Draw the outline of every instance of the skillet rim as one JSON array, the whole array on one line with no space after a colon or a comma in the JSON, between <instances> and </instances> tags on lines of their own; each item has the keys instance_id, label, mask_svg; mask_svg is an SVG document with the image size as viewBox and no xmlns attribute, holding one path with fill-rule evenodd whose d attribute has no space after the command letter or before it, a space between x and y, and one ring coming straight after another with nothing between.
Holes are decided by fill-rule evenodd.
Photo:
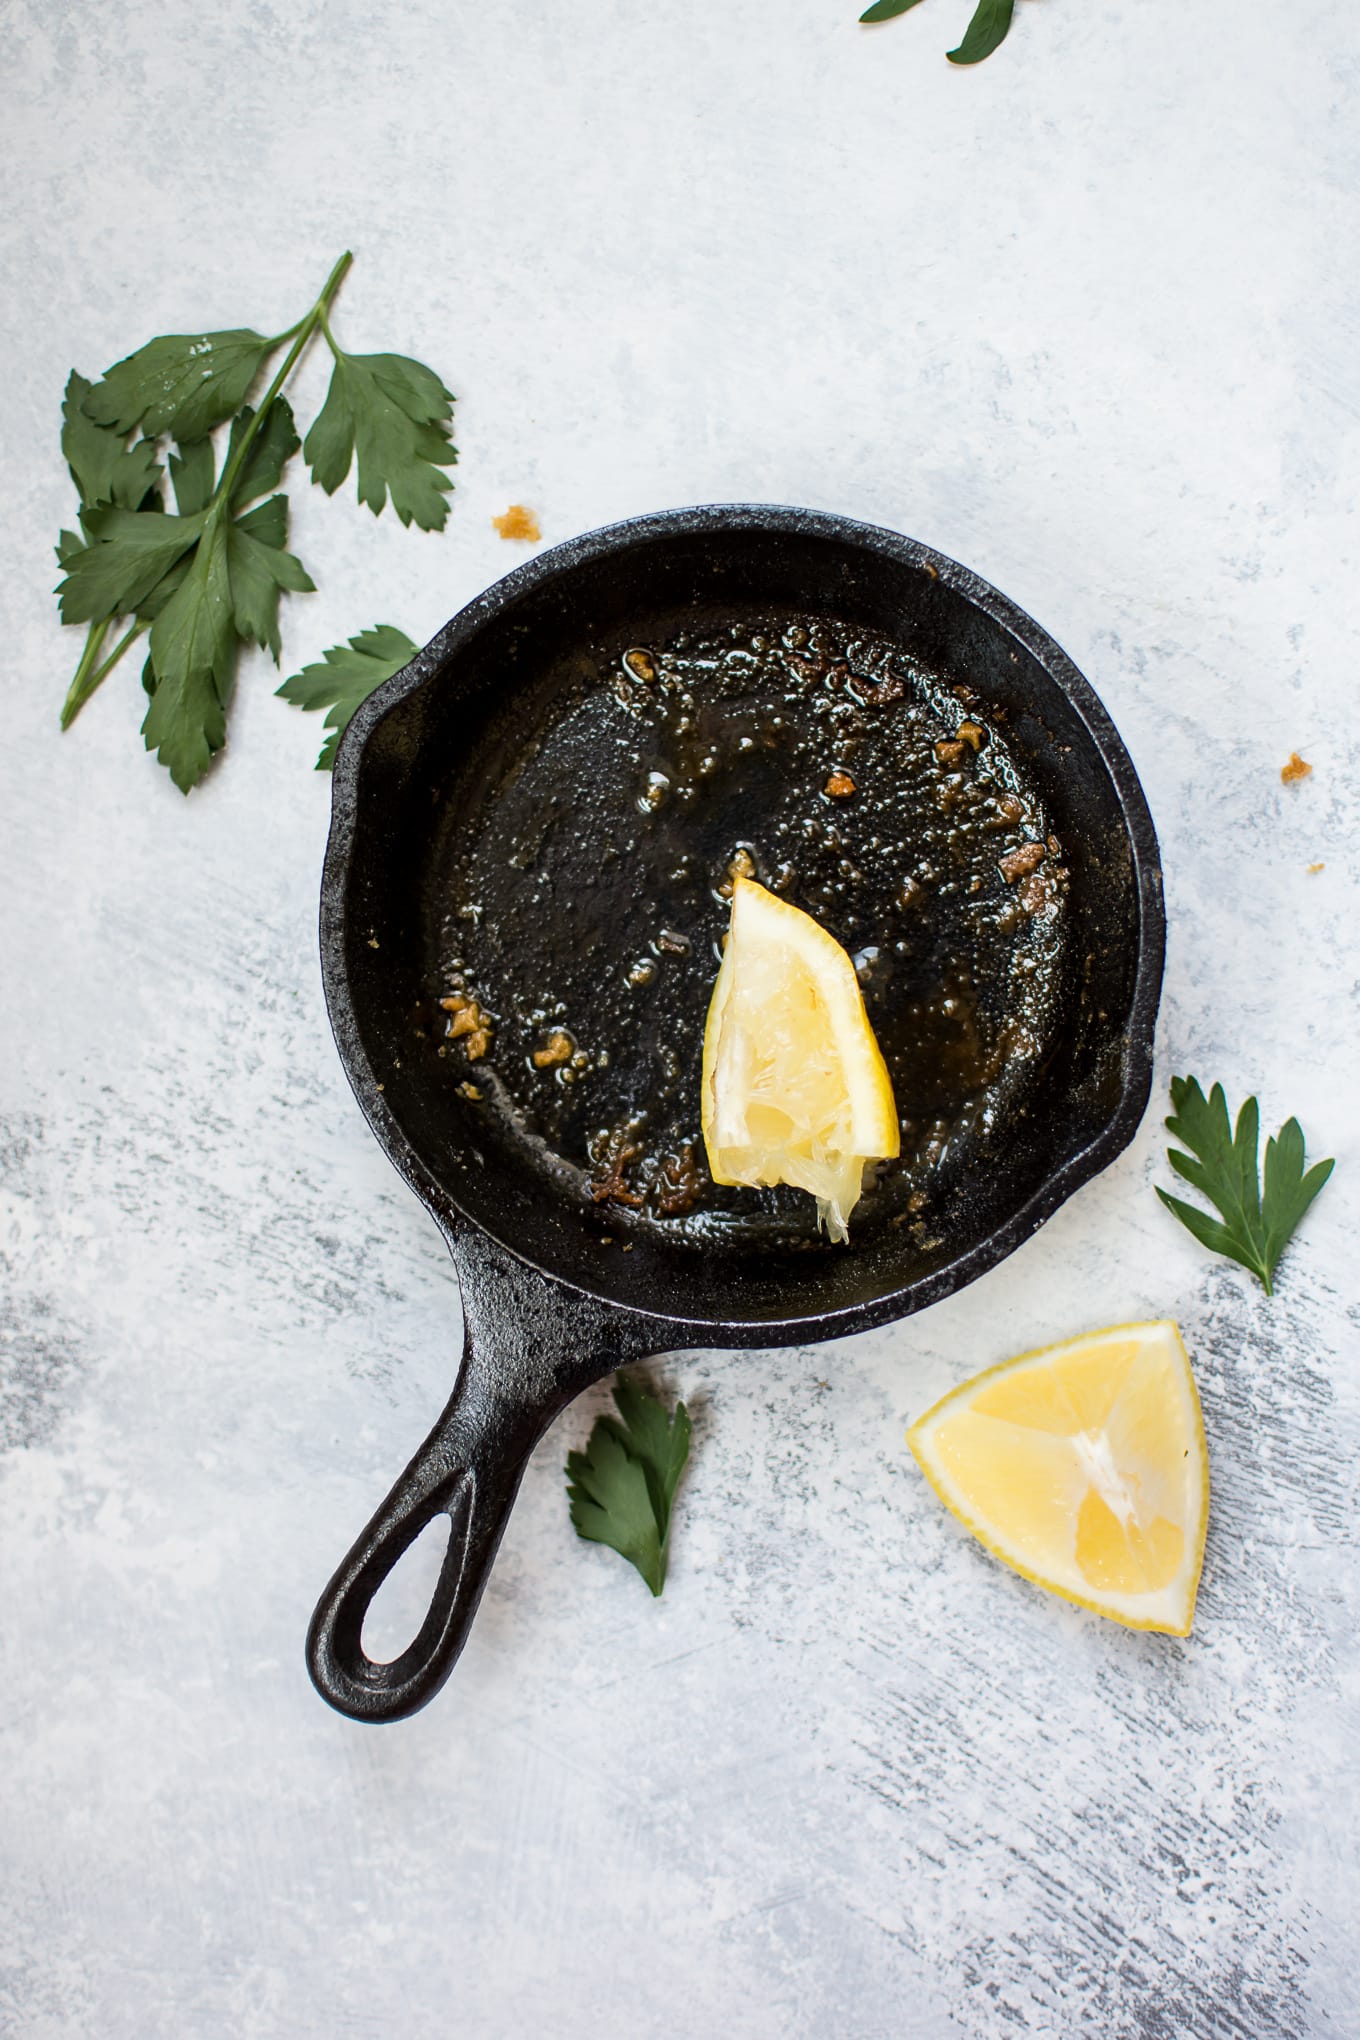
<instances>
[{"instance_id":1,"label":"skillet rim","mask_svg":"<svg viewBox=\"0 0 1360 2040\"><path fill-rule=\"evenodd\" d=\"M368 1125L389 1159L436 1220L456 1254L457 1231L470 1226L522 1268L586 1301L656 1330L656 1351L686 1346L770 1347L817 1342L893 1322L942 1300L1001 1263L1129 1145L1147 1109L1153 1073L1154 1035L1164 969L1165 924L1160 851L1147 799L1127 748L1095 691L1066 652L1029 614L970 568L903 534L834 513L781 505L737 503L688 506L619 520L549 547L472 597L409 663L363 701L342 735L333 774L331 819L323 867L319 921L322 978L328 1016L345 1074ZM465 1212L455 1193L419 1157L386 1100L364 1049L345 964L345 911L365 748L379 725L487 626L530 593L583 564L673 537L748 530L823 538L911 566L926 567L1020 644L1065 696L1113 784L1131 854L1138 910L1135 963L1117 1107L1098 1136L1052 1171L1004 1223L956 1258L879 1296L831 1310L787 1317L683 1318L619 1300L608 1291L542 1266Z\"/></svg>"}]
</instances>

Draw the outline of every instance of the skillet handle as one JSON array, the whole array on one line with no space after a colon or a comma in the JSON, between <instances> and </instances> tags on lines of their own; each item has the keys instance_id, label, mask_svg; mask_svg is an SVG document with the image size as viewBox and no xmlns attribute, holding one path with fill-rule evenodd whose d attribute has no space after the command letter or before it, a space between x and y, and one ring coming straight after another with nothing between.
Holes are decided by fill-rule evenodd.
<instances>
[{"instance_id":1,"label":"skillet handle","mask_svg":"<svg viewBox=\"0 0 1360 2040\"><path fill-rule=\"evenodd\" d=\"M447 1679L466 1641L530 1454L554 1417L581 1389L654 1346L627 1314L562 1287L515 1260L485 1236L467 1229L450 1239L464 1299L465 1339L462 1367L453 1394L432 1431L360 1536L322 1594L309 1629L305 1653L312 1682L329 1705L356 1720L379 1722L400 1720L429 1702ZM392 1663L376 1663L362 1649L363 1620L382 1583L422 1530L440 1513L450 1516L450 1540L428 1612L413 1642Z\"/></svg>"}]
</instances>

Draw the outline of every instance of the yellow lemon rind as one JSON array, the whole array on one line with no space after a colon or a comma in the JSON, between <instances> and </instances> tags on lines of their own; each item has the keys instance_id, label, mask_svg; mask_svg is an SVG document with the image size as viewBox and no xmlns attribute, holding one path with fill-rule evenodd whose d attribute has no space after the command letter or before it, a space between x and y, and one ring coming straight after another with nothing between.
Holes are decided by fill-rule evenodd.
<instances>
[{"instance_id":1,"label":"yellow lemon rind","mask_svg":"<svg viewBox=\"0 0 1360 2040\"><path fill-rule=\"evenodd\" d=\"M1185 1638L1192 1630L1207 1534L1210 1480L1206 1440L1198 1389L1178 1324L1171 1319L1126 1322L1023 1352L968 1379L937 1400L907 1429L906 1440L925 1478L943 1505L992 1556L1035 1586L1127 1628ZM987 1381L1018 1372L1031 1362L1052 1360L1063 1353L1155 1329L1169 1330L1178 1348L1194 1420L1192 1431L1197 1448L1199 1507L1196 1525L1186 1527L1191 1563L1183 1570L1189 1581L1186 1610L1181 1622L1139 1616L1114 1604L1116 1598L1129 1602L1132 1596L1101 1599L1080 1593L1041 1574L1004 1547L964 1506L930 1456L929 1436L948 1411L968 1405Z\"/></svg>"}]
</instances>

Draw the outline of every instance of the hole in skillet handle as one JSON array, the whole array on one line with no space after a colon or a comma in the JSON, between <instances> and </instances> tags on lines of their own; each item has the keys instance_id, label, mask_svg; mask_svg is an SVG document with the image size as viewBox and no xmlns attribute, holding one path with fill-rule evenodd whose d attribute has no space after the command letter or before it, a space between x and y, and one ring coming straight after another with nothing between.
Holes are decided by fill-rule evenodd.
<instances>
[{"instance_id":1,"label":"hole in skillet handle","mask_svg":"<svg viewBox=\"0 0 1360 2040\"><path fill-rule=\"evenodd\" d=\"M415 1640L435 1597L453 1533L453 1518L440 1515L432 1519L416 1536L378 1588L369 1606L360 1631L363 1653L372 1662L381 1666L395 1662Z\"/></svg>"}]
</instances>

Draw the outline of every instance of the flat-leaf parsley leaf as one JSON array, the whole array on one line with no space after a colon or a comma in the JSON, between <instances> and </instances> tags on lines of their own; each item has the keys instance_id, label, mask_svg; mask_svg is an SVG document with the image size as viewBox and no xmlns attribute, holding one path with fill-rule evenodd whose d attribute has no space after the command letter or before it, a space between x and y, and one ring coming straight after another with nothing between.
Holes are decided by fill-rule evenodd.
<instances>
[{"instance_id":1,"label":"flat-leaf parsley leaf","mask_svg":"<svg viewBox=\"0 0 1360 2040\"><path fill-rule=\"evenodd\" d=\"M1266 1145L1263 1182L1258 1170L1259 1110L1255 1096L1245 1101L1232 1128L1223 1087L1216 1083L1207 1099L1196 1078L1171 1079L1173 1114L1164 1121L1169 1132L1192 1152L1168 1149L1168 1160L1177 1174L1204 1195L1222 1215L1219 1220L1158 1187L1158 1197L1202 1245L1241 1264L1257 1277L1269 1297L1277 1264L1302 1219L1335 1167L1332 1158L1318 1162L1305 1172L1305 1140L1298 1121L1291 1117Z\"/></svg>"},{"instance_id":2,"label":"flat-leaf parsley leaf","mask_svg":"<svg viewBox=\"0 0 1360 2040\"><path fill-rule=\"evenodd\" d=\"M200 439L233 415L245 399L272 346L277 344L248 329L234 329L211 334L160 336L110 368L85 399L84 409L97 423L127 434L140 424L148 439L171 432L182 444Z\"/></svg>"},{"instance_id":3,"label":"flat-leaf parsley leaf","mask_svg":"<svg viewBox=\"0 0 1360 2040\"><path fill-rule=\"evenodd\" d=\"M93 386L73 369L68 380L63 403L62 451L80 496L82 509L113 503L127 509L148 508L161 476L155 439L142 438L128 445L124 434L96 423L82 407Z\"/></svg>"},{"instance_id":4,"label":"flat-leaf parsley leaf","mask_svg":"<svg viewBox=\"0 0 1360 2040\"><path fill-rule=\"evenodd\" d=\"M566 1466L571 1519L580 1537L609 1546L635 1566L655 1596L661 1595L666 1577L674 1496L690 1452L691 1422L682 1402L670 1418L659 1400L638 1384L620 1375L613 1388L619 1420L606 1415L597 1420L584 1452L569 1453Z\"/></svg>"},{"instance_id":5,"label":"flat-leaf parsley leaf","mask_svg":"<svg viewBox=\"0 0 1360 2040\"><path fill-rule=\"evenodd\" d=\"M318 771L333 768L341 734L364 699L412 659L419 648L401 631L392 625L378 625L351 638L347 644L326 649L322 661L305 667L276 690L279 696L305 710L329 709L324 726L329 732L317 761Z\"/></svg>"},{"instance_id":6,"label":"flat-leaf parsley leaf","mask_svg":"<svg viewBox=\"0 0 1360 2040\"><path fill-rule=\"evenodd\" d=\"M1015 0L979 0L962 42L947 53L949 61L957 65L972 65L992 54L1008 34L1012 21ZM918 4L918 0L876 0L859 18L862 24L876 24L895 18Z\"/></svg>"},{"instance_id":7,"label":"flat-leaf parsley leaf","mask_svg":"<svg viewBox=\"0 0 1360 2040\"><path fill-rule=\"evenodd\" d=\"M303 452L317 483L330 495L345 481L357 452L358 497L378 515L389 496L404 526L414 521L422 530L442 530L449 511L445 493L454 487L444 468L457 460L447 427L454 402L438 376L418 362L394 354L348 355L337 347L327 325L322 326L336 361L326 402L307 436Z\"/></svg>"},{"instance_id":8,"label":"flat-leaf parsley leaf","mask_svg":"<svg viewBox=\"0 0 1360 2040\"><path fill-rule=\"evenodd\" d=\"M980 0L959 47L947 52L948 61L957 65L970 65L980 62L993 53L1006 38L1012 22L1014 0Z\"/></svg>"}]
</instances>

